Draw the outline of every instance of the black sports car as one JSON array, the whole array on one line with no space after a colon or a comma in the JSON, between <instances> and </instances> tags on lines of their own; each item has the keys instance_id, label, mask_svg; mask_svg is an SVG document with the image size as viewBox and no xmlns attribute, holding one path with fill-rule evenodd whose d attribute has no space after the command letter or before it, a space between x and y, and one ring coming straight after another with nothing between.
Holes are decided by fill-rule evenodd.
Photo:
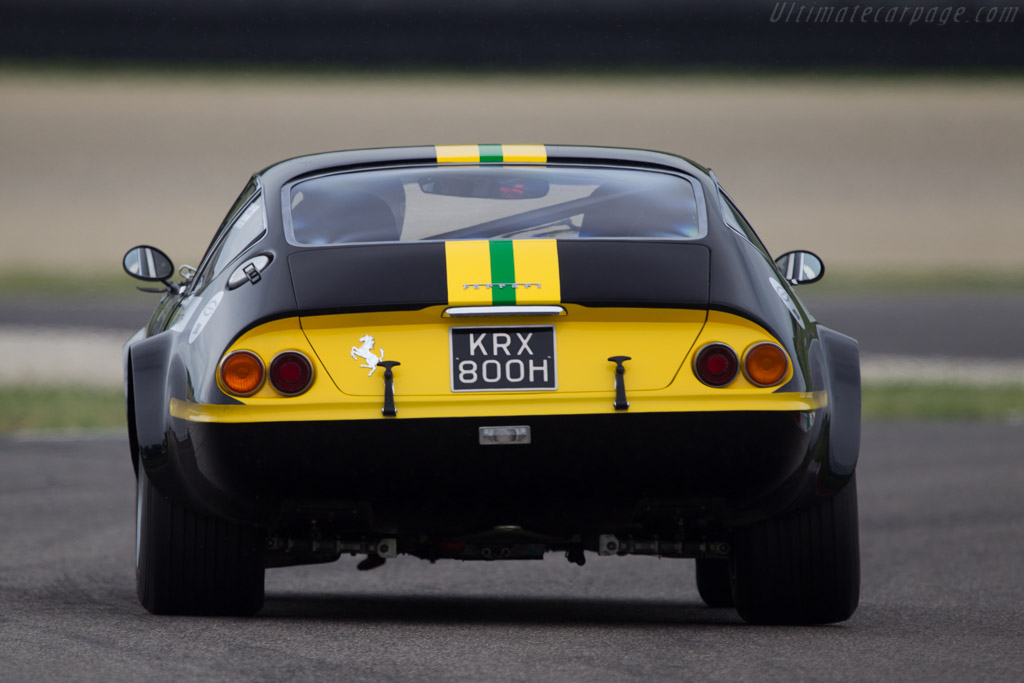
<instances>
[{"instance_id":1,"label":"black sports car","mask_svg":"<svg viewBox=\"0 0 1024 683\"><path fill-rule=\"evenodd\" d=\"M163 296L150 322L124 346L131 457L138 476L137 569L139 599L151 613L250 614L262 608L264 568L332 561L344 554L362 555L365 570L403 554L425 559L524 560L555 552L582 566L586 550L601 556L641 554L696 559L699 593L710 606L734 606L748 622L824 623L848 619L859 601L859 558L855 479L861 424L857 342L816 323L791 288L820 279L824 265L809 251L771 256L710 170L673 155L637 150L545 145L460 145L348 151L293 158L254 175L232 207L197 269L182 266L178 283L170 259L156 247L133 247L123 261L131 276L158 283Z\"/></svg>"}]
</instances>

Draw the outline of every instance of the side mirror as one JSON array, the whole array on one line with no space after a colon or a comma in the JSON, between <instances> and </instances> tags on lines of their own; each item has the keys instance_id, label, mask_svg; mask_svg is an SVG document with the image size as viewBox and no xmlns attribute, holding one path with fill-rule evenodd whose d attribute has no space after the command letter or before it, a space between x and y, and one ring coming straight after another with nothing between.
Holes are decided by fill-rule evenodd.
<instances>
[{"instance_id":1,"label":"side mirror","mask_svg":"<svg viewBox=\"0 0 1024 683\"><path fill-rule=\"evenodd\" d=\"M790 285L794 286L816 282L824 276L824 265L820 258L812 252L804 251L791 251L776 258L775 262L780 272Z\"/></svg>"},{"instance_id":2,"label":"side mirror","mask_svg":"<svg viewBox=\"0 0 1024 683\"><path fill-rule=\"evenodd\" d=\"M170 258L163 252L155 247L147 246L138 246L128 250L123 259L123 268L130 276L144 281L161 282L173 288L173 285L167 280L174 274L174 267Z\"/></svg>"}]
</instances>

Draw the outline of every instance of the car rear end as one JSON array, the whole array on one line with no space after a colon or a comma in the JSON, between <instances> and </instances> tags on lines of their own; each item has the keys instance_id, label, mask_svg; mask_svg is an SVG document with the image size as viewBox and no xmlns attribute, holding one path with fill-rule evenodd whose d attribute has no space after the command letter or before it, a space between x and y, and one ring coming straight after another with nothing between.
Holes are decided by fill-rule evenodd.
<instances>
[{"instance_id":1,"label":"car rear end","mask_svg":"<svg viewBox=\"0 0 1024 683\"><path fill-rule=\"evenodd\" d=\"M806 462L814 416L825 396L811 391L778 391L794 377L794 364L782 344L758 322L708 307L713 255L707 240L707 209L699 180L680 172L572 164L475 166L455 163L311 175L284 185L285 233L296 249L287 257L299 315L254 326L226 349L219 384L237 403L213 405L176 401L171 411L194 424L212 453L205 471L217 487L241 496L259 496L264 524L315 519L339 535L382 534L440 539L513 527L559 539L635 534L680 536L680 528L749 516ZM237 356L265 369L266 379L233 390L223 375L224 363ZM286 386L273 369L281 357L294 359L302 387Z\"/></svg>"},{"instance_id":2,"label":"car rear end","mask_svg":"<svg viewBox=\"0 0 1024 683\"><path fill-rule=\"evenodd\" d=\"M138 556L140 598L151 612L252 613L262 603L262 568L337 560L342 554L365 555L359 569L371 569L402 553L432 560L540 559L553 550L582 566L585 553L697 558L697 587L708 606L733 606L750 622L822 623L847 619L856 607L859 591L856 491L851 465L844 478L822 479L829 457L829 360L816 327L779 283L767 253L721 222L717 181L696 166L653 153L519 145L433 147L430 159L400 149L306 158L275 166L266 175L268 211L284 236L267 268L286 269L296 308L253 318L217 359L215 383L194 377L213 391L177 393L170 401L172 449L202 511L155 493L140 467ZM182 558L201 570L168 578L161 572ZM230 555L211 563L205 537ZM180 531L169 546L156 544L169 526ZM845 338L851 373L857 344ZM860 394L846 381L851 406Z\"/></svg>"}]
</instances>

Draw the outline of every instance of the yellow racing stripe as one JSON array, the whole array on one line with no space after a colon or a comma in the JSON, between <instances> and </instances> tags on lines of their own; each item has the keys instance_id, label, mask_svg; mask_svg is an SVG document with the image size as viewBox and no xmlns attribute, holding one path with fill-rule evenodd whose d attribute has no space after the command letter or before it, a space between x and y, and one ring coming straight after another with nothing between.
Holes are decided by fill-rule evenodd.
<instances>
[{"instance_id":1,"label":"yellow racing stripe","mask_svg":"<svg viewBox=\"0 0 1024 683\"><path fill-rule=\"evenodd\" d=\"M479 145L435 145L437 163L478 163L480 159L479 149Z\"/></svg>"},{"instance_id":2,"label":"yellow racing stripe","mask_svg":"<svg viewBox=\"0 0 1024 683\"><path fill-rule=\"evenodd\" d=\"M492 305L492 289L486 285L492 284L489 243L485 240L473 240L469 241L452 241L445 244L448 298L449 305L464 306L471 305Z\"/></svg>"},{"instance_id":3,"label":"yellow racing stripe","mask_svg":"<svg viewBox=\"0 0 1024 683\"><path fill-rule=\"evenodd\" d=\"M503 158L505 162L514 162L547 163L547 154L545 145L525 144L523 145L502 145L503 153Z\"/></svg>"},{"instance_id":4,"label":"yellow racing stripe","mask_svg":"<svg viewBox=\"0 0 1024 683\"><path fill-rule=\"evenodd\" d=\"M547 154L545 145L531 144L496 144L480 145L435 145L436 159L438 163L481 163L482 161L493 162L522 163L547 163Z\"/></svg>"},{"instance_id":5,"label":"yellow racing stripe","mask_svg":"<svg viewBox=\"0 0 1024 683\"><path fill-rule=\"evenodd\" d=\"M513 245L516 281L522 285L516 288L516 304L558 304L561 300L557 245L556 240L515 240Z\"/></svg>"},{"instance_id":6,"label":"yellow racing stripe","mask_svg":"<svg viewBox=\"0 0 1024 683\"><path fill-rule=\"evenodd\" d=\"M445 246L447 275L448 304L455 306L505 304L557 304L561 302L557 244L556 240L520 240L495 242L495 246L510 245L514 272L514 282L498 282L495 278L495 253L490 242L481 240L447 242ZM506 285L500 291L494 285Z\"/></svg>"}]
</instances>

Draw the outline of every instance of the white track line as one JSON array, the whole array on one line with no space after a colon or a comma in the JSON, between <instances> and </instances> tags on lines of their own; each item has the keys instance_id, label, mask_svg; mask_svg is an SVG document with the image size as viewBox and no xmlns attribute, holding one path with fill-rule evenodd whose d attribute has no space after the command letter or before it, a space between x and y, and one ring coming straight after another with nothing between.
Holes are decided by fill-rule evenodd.
<instances>
[{"instance_id":1,"label":"white track line","mask_svg":"<svg viewBox=\"0 0 1024 683\"><path fill-rule=\"evenodd\" d=\"M75 328L59 328L16 326L0 326L0 384L81 384L105 387L122 387L122 345L130 335Z\"/></svg>"},{"instance_id":2,"label":"white track line","mask_svg":"<svg viewBox=\"0 0 1024 683\"><path fill-rule=\"evenodd\" d=\"M896 355L863 355L861 359L862 381L866 384L953 384L986 386L1001 385L1024 386L1024 359L997 359L935 356L919 357Z\"/></svg>"}]
</instances>

